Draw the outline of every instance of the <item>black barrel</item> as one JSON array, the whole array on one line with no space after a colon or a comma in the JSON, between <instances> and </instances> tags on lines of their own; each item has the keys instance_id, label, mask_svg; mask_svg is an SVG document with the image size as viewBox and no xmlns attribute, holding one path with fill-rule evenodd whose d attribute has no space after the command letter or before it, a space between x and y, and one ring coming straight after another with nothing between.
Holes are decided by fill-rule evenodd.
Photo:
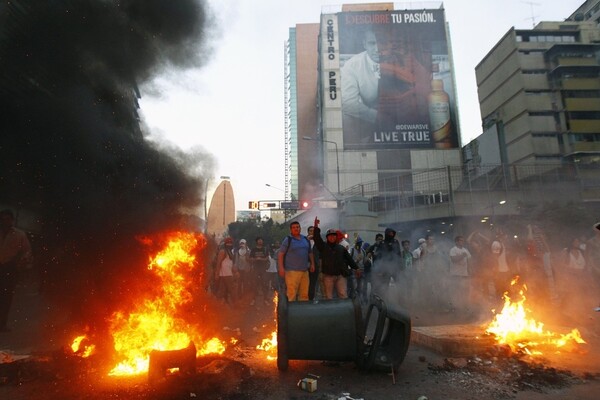
<instances>
[{"instance_id":1,"label":"black barrel","mask_svg":"<svg viewBox=\"0 0 600 400\"><path fill-rule=\"evenodd\" d=\"M278 357L277 364L280 371L288 370L288 360L354 361L361 369L372 370L397 371L405 356L409 347L411 330L411 319L407 311L395 305L388 307L382 299L375 295L372 296L365 319L363 320L361 308L358 302L350 299L325 300L316 302L301 301L297 302L288 302L286 296L279 294L277 314L278 328Z\"/></svg>"},{"instance_id":2,"label":"black barrel","mask_svg":"<svg viewBox=\"0 0 600 400\"><path fill-rule=\"evenodd\" d=\"M278 307L278 369L283 370L287 369L287 363L288 359L307 360L350 361L357 361L357 356L360 352L359 347L362 342L362 319L360 305L351 299L326 300L317 302L300 301L296 302L287 302L286 296L280 296Z\"/></svg>"}]
</instances>

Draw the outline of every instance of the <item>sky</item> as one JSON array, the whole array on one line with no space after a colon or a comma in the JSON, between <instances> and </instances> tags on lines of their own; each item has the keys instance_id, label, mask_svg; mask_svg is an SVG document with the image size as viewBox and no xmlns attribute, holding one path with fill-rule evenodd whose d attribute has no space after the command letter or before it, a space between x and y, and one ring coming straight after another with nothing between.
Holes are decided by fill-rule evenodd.
<instances>
[{"instance_id":1,"label":"sky","mask_svg":"<svg viewBox=\"0 0 600 400\"><path fill-rule=\"evenodd\" d=\"M215 165L209 184L208 199L222 176L229 176L234 191L237 210L248 209L248 201L284 200L284 44L289 35L289 28L301 23L318 23L323 6L368 2L363 0L349 0L342 2L315 0L208 0L215 28L210 34L212 48L202 68L185 71L166 71L149 86L141 88L141 114L151 137L174 144L186 152L199 147L214 155ZM462 146L482 133L474 68L510 28L529 29L539 21L562 21L585 1L581 0L540 0L536 2L515 0L448 0L443 2L453 52ZM401 2L407 8L435 8L441 2Z\"/></svg>"}]
</instances>

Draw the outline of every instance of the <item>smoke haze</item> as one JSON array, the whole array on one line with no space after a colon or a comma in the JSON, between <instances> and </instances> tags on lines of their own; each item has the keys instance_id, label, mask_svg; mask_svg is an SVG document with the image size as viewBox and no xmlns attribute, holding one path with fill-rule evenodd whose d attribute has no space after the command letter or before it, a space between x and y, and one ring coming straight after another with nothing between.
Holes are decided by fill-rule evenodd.
<instances>
[{"instance_id":1,"label":"smoke haze","mask_svg":"<svg viewBox=\"0 0 600 400\"><path fill-rule=\"evenodd\" d=\"M212 157L199 149L186 153L171 145L152 143L147 140L137 113L138 88L166 70L199 67L209 59L210 49L207 43L210 14L202 0L163 1L159 0L126 0L26 1L3 2L0 6L0 128L0 204L32 213L39 228L36 239L36 262L42 271L47 285L85 302L88 293L99 291L119 295L105 289L114 274L135 273L131 258L138 259L134 237L138 234L181 227L186 212L201 209L206 175L212 167Z\"/></svg>"}]
</instances>

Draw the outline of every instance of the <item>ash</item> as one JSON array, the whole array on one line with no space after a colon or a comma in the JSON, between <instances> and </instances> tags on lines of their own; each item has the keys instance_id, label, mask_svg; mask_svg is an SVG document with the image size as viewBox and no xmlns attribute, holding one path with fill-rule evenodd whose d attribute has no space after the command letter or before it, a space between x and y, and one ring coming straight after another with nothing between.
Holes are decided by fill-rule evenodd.
<instances>
[{"instance_id":1,"label":"ash","mask_svg":"<svg viewBox=\"0 0 600 400\"><path fill-rule=\"evenodd\" d=\"M509 354L511 355L490 354L483 357L476 356L468 358L445 358L442 365L427 364L431 374L442 377L446 381L454 385L467 389L470 393L479 395L483 398L504 399L515 398L518 392L525 391L533 391L546 394L554 390L585 383L592 380L598 380L600 374L584 373L580 375L567 370L558 369L544 365L546 360L538 358L530 359L524 354Z\"/></svg>"}]
</instances>

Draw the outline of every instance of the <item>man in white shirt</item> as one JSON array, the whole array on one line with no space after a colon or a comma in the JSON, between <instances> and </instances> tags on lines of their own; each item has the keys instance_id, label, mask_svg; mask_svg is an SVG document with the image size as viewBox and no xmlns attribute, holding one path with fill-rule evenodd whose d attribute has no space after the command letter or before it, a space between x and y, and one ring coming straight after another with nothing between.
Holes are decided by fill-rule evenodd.
<instances>
[{"instance_id":1,"label":"man in white shirt","mask_svg":"<svg viewBox=\"0 0 600 400\"><path fill-rule=\"evenodd\" d=\"M342 90L342 109L344 114L357 118L370 123L375 123L377 116L377 108L379 89L380 72L379 57L380 57L377 42L375 35L371 30L365 32L363 40L364 51L351 57L344 65L341 70Z\"/></svg>"},{"instance_id":2,"label":"man in white shirt","mask_svg":"<svg viewBox=\"0 0 600 400\"><path fill-rule=\"evenodd\" d=\"M455 246L451 248L449 253L450 259L450 273L451 285L450 290L453 308L458 311L467 311L469 308L469 303L471 295L471 285L469 269L469 264L471 257L469 250L464 247L465 241L464 237L459 235L455 237Z\"/></svg>"}]
</instances>

